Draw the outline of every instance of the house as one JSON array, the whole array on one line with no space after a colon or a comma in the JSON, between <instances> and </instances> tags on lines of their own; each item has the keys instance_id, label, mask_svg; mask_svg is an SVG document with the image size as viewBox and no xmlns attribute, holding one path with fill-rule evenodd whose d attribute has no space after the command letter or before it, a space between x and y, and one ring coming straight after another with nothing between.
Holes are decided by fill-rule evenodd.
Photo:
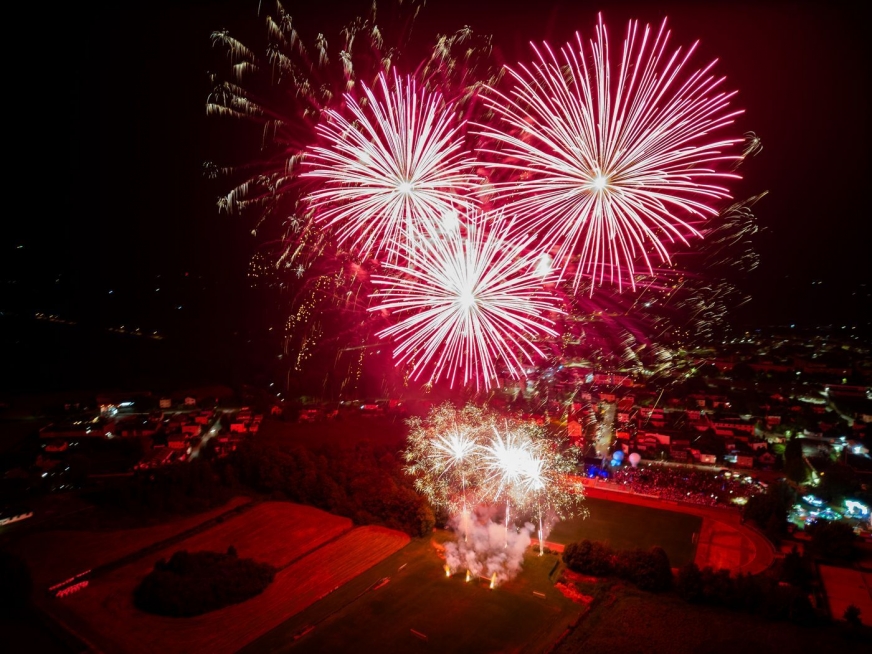
<instances>
[{"instance_id":1,"label":"house","mask_svg":"<svg viewBox=\"0 0 872 654\"><path fill-rule=\"evenodd\" d=\"M85 418L62 422L53 422L39 430L39 438L44 439L60 439L99 438L112 437L116 424L114 420L98 417L93 419Z\"/></svg>"},{"instance_id":2,"label":"house","mask_svg":"<svg viewBox=\"0 0 872 654\"><path fill-rule=\"evenodd\" d=\"M581 438L583 432L581 424L576 420L570 420L567 424L567 432L570 439L576 440Z\"/></svg>"},{"instance_id":3,"label":"house","mask_svg":"<svg viewBox=\"0 0 872 654\"><path fill-rule=\"evenodd\" d=\"M183 435L193 437L198 436L202 433L203 429L202 425L195 423L188 423L181 426L181 431Z\"/></svg>"},{"instance_id":4,"label":"house","mask_svg":"<svg viewBox=\"0 0 872 654\"><path fill-rule=\"evenodd\" d=\"M167 437L167 446L172 450L181 450L187 447L185 434L179 433L169 434Z\"/></svg>"},{"instance_id":5,"label":"house","mask_svg":"<svg viewBox=\"0 0 872 654\"><path fill-rule=\"evenodd\" d=\"M741 454L737 454L735 458L735 463L736 467L741 468L753 468L754 464L754 457L749 455Z\"/></svg>"}]
</instances>

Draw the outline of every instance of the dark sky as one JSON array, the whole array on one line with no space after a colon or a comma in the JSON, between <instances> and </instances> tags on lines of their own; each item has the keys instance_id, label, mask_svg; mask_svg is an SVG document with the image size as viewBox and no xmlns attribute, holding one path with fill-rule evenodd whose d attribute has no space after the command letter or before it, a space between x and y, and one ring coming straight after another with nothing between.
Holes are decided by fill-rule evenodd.
<instances>
[{"instance_id":1,"label":"dark sky","mask_svg":"<svg viewBox=\"0 0 872 654\"><path fill-rule=\"evenodd\" d=\"M62 311L111 317L119 307L145 324L178 301L141 296L159 275L201 280L206 308L195 302L181 310L182 320L201 320L224 301L233 306L253 244L242 221L216 213L216 188L204 183L201 165L215 151L215 133L204 115L212 29L226 28L242 37L256 22L257 1L159 0L122 3L107 9L70 7L71 15L54 21L57 38L50 39L56 79L44 77L31 128L42 133L31 164L52 182L32 199L39 216L8 221L2 265L4 276L41 289L54 283L55 293L37 291L30 300L34 308L43 300ZM544 0L493 2L430 1L420 14L415 31L418 43L430 43L437 32L452 31L468 23L477 32L494 34L494 42L507 63L530 57L530 40L562 45L576 29L589 36L601 9L613 39L621 35L629 17L655 23L668 16L674 46L702 41L693 60L698 66L718 58L717 69L739 93L737 104L746 110L736 128L755 131L762 139L763 152L740 169L745 179L734 188L737 200L764 191L770 192L754 209L764 231L757 241L763 264L742 283L755 299L735 317L747 323L855 321L870 314L868 258L870 233L866 194L868 179L868 58L859 38L863 18L846 3L778 2L597 3ZM369 1L333 3L286 2L302 36L310 41L319 30L338 43L337 25L369 7ZM125 303L117 298L116 289L135 289Z\"/></svg>"}]
</instances>

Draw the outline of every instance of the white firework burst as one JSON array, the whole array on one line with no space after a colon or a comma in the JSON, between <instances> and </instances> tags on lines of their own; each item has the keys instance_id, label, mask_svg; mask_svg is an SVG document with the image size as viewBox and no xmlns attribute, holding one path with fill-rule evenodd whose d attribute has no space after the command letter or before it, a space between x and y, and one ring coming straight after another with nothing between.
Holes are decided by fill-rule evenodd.
<instances>
[{"instance_id":1,"label":"white firework burst","mask_svg":"<svg viewBox=\"0 0 872 654\"><path fill-rule=\"evenodd\" d=\"M743 154L731 152L742 137L713 138L741 112L729 109L735 93L721 90L723 79L710 73L714 63L693 72L685 72L695 47L668 51L669 32L664 21L657 31L633 21L628 26L619 65L612 67L606 29L600 16L595 38L585 46L580 34L556 54L544 43L533 66L507 70L513 84L507 95L494 90L486 100L498 119L493 125L479 125L479 134L492 142L480 150L494 156L488 167L510 173L511 180L493 181L493 200L528 233L536 233L541 250L553 253L562 276L572 276L575 290L585 276L600 284L606 279L633 286L635 263L641 261L649 273L652 269L651 255L669 262L668 244L699 235L692 223L719 212L710 203L730 197L721 182L739 177L730 171Z\"/></svg>"},{"instance_id":2,"label":"white firework burst","mask_svg":"<svg viewBox=\"0 0 872 654\"><path fill-rule=\"evenodd\" d=\"M413 362L412 378L418 379L425 369L431 371L431 380L446 377L452 385L458 380L465 385L475 380L476 387L489 388L498 375L497 365L500 361L512 377L521 377L524 367L545 355L534 340L537 335L557 336L550 314L560 312L553 295L544 287L538 256L530 252L529 239L507 239L511 225L499 216L471 213L466 216L466 227L449 230L424 222L421 237L410 246L405 265L389 264L385 267L395 276L374 276L372 281L382 289L370 311L389 312L398 318L396 323L380 332L378 336L395 340L394 358L399 363Z\"/></svg>"},{"instance_id":3,"label":"white firework burst","mask_svg":"<svg viewBox=\"0 0 872 654\"><path fill-rule=\"evenodd\" d=\"M388 76L382 73L377 80L377 93L362 85L364 97L360 100L346 94L349 118L334 110L326 110L324 121L316 128L323 141L308 151L301 177L320 181L318 188L307 196L318 222L335 227L339 241L359 256L392 256L399 251L388 244L413 240L423 221L438 221L466 210L469 200L465 197L474 187L477 178L471 173L464 144L464 123L458 120L453 104L437 92L418 88L414 77Z\"/></svg>"}]
</instances>

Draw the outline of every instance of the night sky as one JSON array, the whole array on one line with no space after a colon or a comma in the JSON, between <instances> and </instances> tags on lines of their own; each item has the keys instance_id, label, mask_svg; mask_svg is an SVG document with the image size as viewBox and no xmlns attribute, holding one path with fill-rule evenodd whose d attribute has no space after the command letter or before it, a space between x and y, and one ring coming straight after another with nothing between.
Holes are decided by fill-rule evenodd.
<instances>
[{"instance_id":1,"label":"night sky","mask_svg":"<svg viewBox=\"0 0 872 654\"><path fill-rule=\"evenodd\" d=\"M246 292L245 271L256 242L248 233L251 225L217 212L215 200L222 188L203 179L202 164L218 152L221 132L205 115L212 30L225 28L245 41L248 34L260 35L256 0L127 2L108 9L72 7L54 16L45 45L55 63L39 83L28 77L20 102L34 105L25 122L35 137L23 163L44 179L25 213L9 215L4 223L0 309L6 317L42 311L99 327L121 324L174 332L184 341L219 346L230 333L247 333L259 319L257 298ZM733 188L736 200L769 191L754 209L763 231L756 241L762 265L741 282L754 299L734 316L735 322L750 326L778 323L855 325L871 315L869 263L870 231L866 195L869 177L868 60L859 35L865 20L846 3L778 2L598 3L539 0L524 3L433 0L422 11L415 28L416 44L429 45L436 35L469 25L478 33L493 33L499 56L508 64L531 57L529 42L545 39L559 47L577 30L590 36L600 9L616 42L630 17L657 24L668 16L673 46L701 42L692 62L700 66L714 59L745 112L736 125L739 132L754 131L763 141L763 151L739 169L744 179ZM285 2L302 37L311 43L319 30L337 45L339 25L368 8L368 1L337 3ZM28 91L40 101L28 103Z\"/></svg>"}]
</instances>

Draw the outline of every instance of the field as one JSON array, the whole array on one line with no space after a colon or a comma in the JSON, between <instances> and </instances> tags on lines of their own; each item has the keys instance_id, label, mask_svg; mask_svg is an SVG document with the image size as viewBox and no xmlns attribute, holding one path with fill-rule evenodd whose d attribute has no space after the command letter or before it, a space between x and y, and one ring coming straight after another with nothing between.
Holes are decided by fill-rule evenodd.
<instances>
[{"instance_id":1,"label":"field","mask_svg":"<svg viewBox=\"0 0 872 654\"><path fill-rule=\"evenodd\" d=\"M241 654L263 654L277 652L309 653L354 651L371 652L398 652L437 651L457 653L515 652L532 653L548 651L561 634L584 612L585 606L566 599L554 586L549 575L558 563L558 556L550 554L540 557L531 549L526 556L522 573L516 579L490 590L488 580L478 579L466 582L462 574L446 577L438 552L432 541L421 539L415 541L359 578L246 647ZM389 577L389 582L381 586L376 582Z\"/></svg>"},{"instance_id":2,"label":"field","mask_svg":"<svg viewBox=\"0 0 872 654\"><path fill-rule=\"evenodd\" d=\"M242 650L244 654L287 652L303 654L358 649L362 651L411 652L432 648L438 651L535 653L549 651L557 640L585 611L587 606L570 601L554 587L553 570L562 568L557 555L537 556L534 549L527 553L522 571L517 579L491 591L482 579L466 584L461 576L445 577L435 548L427 541L416 541L347 586L278 627ZM701 517L596 499L588 499L589 519L564 522L554 529L548 541L565 543L585 538L610 541L616 549L663 545L675 567L694 560L693 534L700 529ZM385 576L391 580L379 589L371 586Z\"/></svg>"},{"instance_id":3,"label":"field","mask_svg":"<svg viewBox=\"0 0 872 654\"><path fill-rule=\"evenodd\" d=\"M553 583L563 571L556 555L528 552L519 578L491 591L484 579L465 583L461 575L445 578L435 547L425 540L418 540L242 649L240 654L317 654L321 652L418 652L431 651L467 653L511 652L517 654L582 654L590 652L611 652L623 654L731 654L735 652L812 654L830 651L852 654L867 651L871 631L861 632L834 625L816 627L769 621L740 612L688 604L673 593L651 594L614 579L594 579L577 575L579 591L589 603L573 603L557 591ZM390 580L382 586L378 582L386 577Z\"/></svg>"},{"instance_id":4,"label":"field","mask_svg":"<svg viewBox=\"0 0 872 654\"><path fill-rule=\"evenodd\" d=\"M203 651L217 654L234 652L258 636L270 630L403 547L409 542L408 535L377 527L351 528L351 521L312 508L288 503L268 502L256 507L190 539L99 577L86 589L54 602L50 610L101 651L132 653L161 651L165 653ZM275 580L262 594L246 602L193 618L179 619L154 616L140 611L132 605L132 591L157 560L181 549L222 551L232 544L237 547L239 554L282 567Z\"/></svg>"},{"instance_id":5,"label":"field","mask_svg":"<svg viewBox=\"0 0 872 654\"><path fill-rule=\"evenodd\" d=\"M588 497L584 502L589 511L589 517L585 519L577 518L557 524L545 540L565 544L585 539L608 542L616 549L649 548L656 545L662 547L667 553L674 569L693 561L695 552L694 535L700 533L702 518L693 515Z\"/></svg>"},{"instance_id":6,"label":"field","mask_svg":"<svg viewBox=\"0 0 872 654\"><path fill-rule=\"evenodd\" d=\"M308 552L352 529L352 523L350 519L332 515L309 506L279 502L264 502L250 509L244 516L228 520L202 533L195 535L148 559L167 558L175 551L182 549L190 551L225 551L232 544L236 549L241 558L250 558L282 568Z\"/></svg>"},{"instance_id":7,"label":"field","mask_svg":"<svg viewBox=\"0 0 872 654\"><path fill-rule=\"evenodd\" d=\"M35 586L39 588L63 581L73 575L130 554L159 541L178 535L223 513L250 501L248 497L237 497L221 507L195 515L177 518L159 525L134 529L104 530L58 530L32 533L21 538L9 549L27 560L33 573ZM64 544L62 548L57 547L59 542Z\"/></svg>"},{"instance_id":8,"label":"field","mask_svg":"<svg viewBox=\"0 0 872 654\"><path fill-rule=\"evenodd\" d=\"M599 599L577 628L556 647L552 654L582 654L592 652L611 652L625 654L734 654L738 652L753 652L757 654L819 654L823 652L839 652L843 654L867 652L871 629L864 634L844 629L844 625L831 625L823 627L802 626L786 622L772 622L745 613L688 604L673 594L650 594L622 584L607 585L598 589L591 583L583 592L598 593Z\"/></svg>"}]
</instances>

